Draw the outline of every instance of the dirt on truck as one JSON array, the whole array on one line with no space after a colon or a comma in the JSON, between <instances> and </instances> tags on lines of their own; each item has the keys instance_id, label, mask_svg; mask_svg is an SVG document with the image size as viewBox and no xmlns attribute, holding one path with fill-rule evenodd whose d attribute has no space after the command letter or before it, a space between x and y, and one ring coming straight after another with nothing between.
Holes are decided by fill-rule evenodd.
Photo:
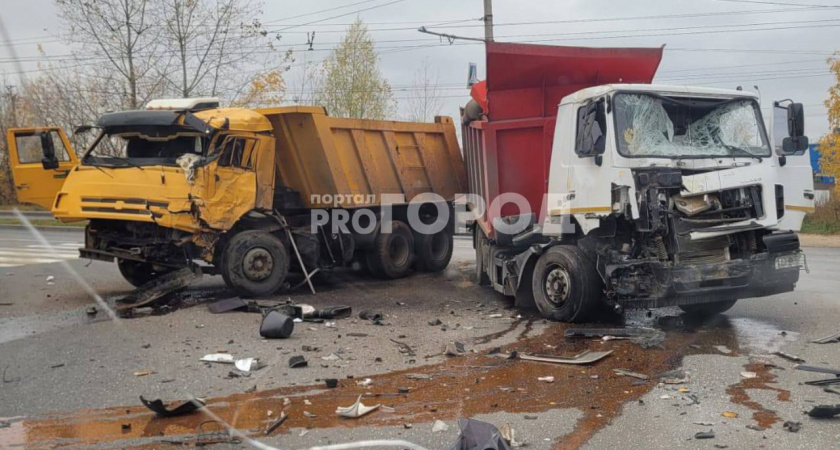
<instances>
[{"instance_id":1,"label":"dirt on truck","mask_svg":"<svg viewBox=\"0 0 840 450\"><path fill-rule=\"evenodd\" d=\"M283 107L258 109L220 108L216 98L159 100L150 102L145 110L116 112L103 115L95 126L80 127L76 132L98 132L90 147L78 159L62 129L55 127L10 129L7 137L19 201L47 207L61 221L88 220L81 257L116 262L125 278L136 287L177 269L200 264L202 273L220 274L231 289L243 296L269 295L283 286L290 270L310 274L353 265L382 278L402 278L412 270L441 271L449 264L453 247L452 199L466 188L466 175L451 117L437 117L434 124L333 118L321 107ZM409 227L411 219L428 226Z\"/></svg>"}]
</instances>

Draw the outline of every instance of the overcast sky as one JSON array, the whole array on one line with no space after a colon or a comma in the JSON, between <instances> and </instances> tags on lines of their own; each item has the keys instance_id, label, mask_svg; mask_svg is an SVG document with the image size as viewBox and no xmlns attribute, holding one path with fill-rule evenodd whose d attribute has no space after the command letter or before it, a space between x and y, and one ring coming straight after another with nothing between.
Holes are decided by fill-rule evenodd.
<instances>
[{"instance_id":1,"label":"overcast sky","mask_svg":"<svg viewBox=\"0 0 840 450\"><path fill-rule=\"evenodd\" d=\"M759 86L765 111L775 99L791 98L805 104L808 135L814 140L828 130L823 103L832 79L824 60L840 47L840 0L643 0L627 1L605 0L494 0L495 40L509 42L535 42L554 45L609 46L667 46L655 82L727 88ZM405 99L414 72L426 58L439 77L445 101L442 114L457 116L459 107L469 99L466 85L468 62L476 62L483 76L483 44L461 40L450 46L435 37L416 32L416 27L442 24L435 31L483 38L482 23L478 20L483 14L483 0L320 0L298 1L265 1L262 21L270 31L282 31L282 44L294 47L298 59L321 60L339 39L346 26L358 16L367 22L381 54L381 69L393 86L397 100ZM51 0L28 0L4 3L2 17L25 71L37 69L39 43L48 55L64 55L69 51L58 36L61 24ZM12 64L7 45L0 66L7 74L19 70ZM307 32L315 32L313 51L306 51Z\"/></svg>"}]
</instances>

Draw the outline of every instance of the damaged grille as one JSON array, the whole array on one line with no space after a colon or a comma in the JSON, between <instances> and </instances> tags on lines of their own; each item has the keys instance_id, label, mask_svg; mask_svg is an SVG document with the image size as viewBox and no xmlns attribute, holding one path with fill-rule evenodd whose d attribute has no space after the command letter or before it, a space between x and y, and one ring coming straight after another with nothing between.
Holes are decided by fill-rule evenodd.
<instances>
[{"instance_id":1,"label":"damaged grille","mask_svg":"<svg viewBox=\"0 0 840 450\"><path fill-rule=\"evenodd\" d=\"M94 197L81 197L82 205L81 210L85 212L149 216L156 218L162 217L161 213L153 211L149 208L155 208L166 209L170 203L163 201L155 201L138 198L116 198Z\"/></svg>"},{"instance_id":2,"label":"damaged grille","mask_svg":"<svg viewBox=\"0 0 840 450\"><path fill-rule=\"evenodd\" d=\"M729 248L732 244L731 237L727 235L712 238L697 240L693 240L689 237L691 232L704 228L702 226L680 222L678 224L677 247L678 251L675 256L675 262L683 264L715 264L725 262L730 260Z\"/></svg>"}]
</instances>

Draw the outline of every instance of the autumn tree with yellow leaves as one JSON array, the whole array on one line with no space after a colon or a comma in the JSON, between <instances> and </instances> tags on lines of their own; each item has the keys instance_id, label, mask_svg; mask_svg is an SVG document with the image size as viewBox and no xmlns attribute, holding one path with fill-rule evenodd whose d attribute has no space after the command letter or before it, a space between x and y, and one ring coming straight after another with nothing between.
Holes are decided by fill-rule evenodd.
<instances>
[{"instance_id":1,"label":"autumn tree with yellow leaves","mask_svg":"<svg viewBox=\"0 0 840 450\"><path fill-rule=\"evenodd\" d=\"M825 174L834 176L836 179L840 179L840 51L828 59L827 62L835 78L835 83L829 90L829 95L825 103L828 110L829 132L819 139L819 144L821 159L821 169Z\"/></svg>"}]
</instances>

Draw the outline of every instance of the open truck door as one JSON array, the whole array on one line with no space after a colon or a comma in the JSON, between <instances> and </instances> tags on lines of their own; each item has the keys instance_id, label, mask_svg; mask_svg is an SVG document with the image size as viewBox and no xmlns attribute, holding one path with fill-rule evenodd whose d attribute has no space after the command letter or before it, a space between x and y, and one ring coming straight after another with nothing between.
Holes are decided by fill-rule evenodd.
<instances>
[{"instance_id":1,"label":"open truck door","mask_svg":"<svg viewBox=\"0 0 840 450\"><path fill-rule=\"evenodd\" d=\"M51 211L57 192L61 189L70 170L78 163L78 159L62 129L57 127L41 127L37 128L10 128L7 133L7 143L9 151L9 159L18 202L38 205Z\"/></svg>"},{"instance_id":2,"label":"open truck door","mask_svg":"<svg viewBox=\"0 0 840 450\"><path fill-rule=\"evenodd\" d=\"M813 212L815 207L814 198L813 171L808 150L808 138L804 134L804 111L801 103L783 102L774 102L772 130L774 154L778 159L778 183L774 193L776 202L777 214L780 218L779 229L799 231L806 213Z\"/></svg>"}]
</instances>

